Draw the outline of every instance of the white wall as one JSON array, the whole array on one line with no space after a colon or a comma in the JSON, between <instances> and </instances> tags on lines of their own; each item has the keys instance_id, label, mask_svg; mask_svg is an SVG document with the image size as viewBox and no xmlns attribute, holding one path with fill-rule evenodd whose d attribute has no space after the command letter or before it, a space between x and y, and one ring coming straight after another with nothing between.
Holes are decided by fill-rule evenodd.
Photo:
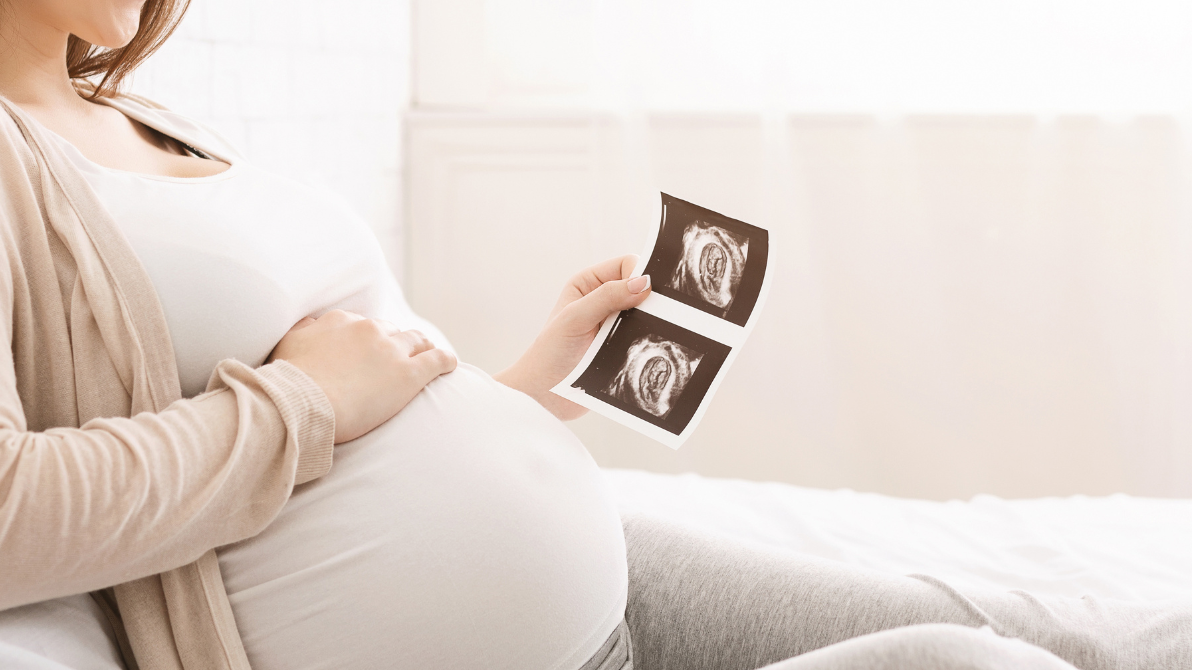
<instances>
[{"instance_id":1,"label":"white wall","mask_svg":"<svg viewBox=\"0 0 1192 670\"><path fill-rule=\"evenodd\" d=\"M377 232L396 271L401 271L401 115L409 96L409 0L195 0L179 29L161 51L135 73L131 89L210 124L240 147L258 165L308 182L326 185L344 196Z\"/></svg>"},{"instance_id":2,"label":"white wall","mask_svg":"<svg viewBox=\"0 0 1192 670\"><path fill-rule=\"evenodd\" d=\"M1018 496L1126 492L1147 495L1192 495L1192 145L1182 110L1192 105L1192 88L1174 86L1190 69L1192 49L1178 27L1187 4L1117 0L986 3L777 0L420 0L415 3L414 114L408 119L407 289L412 303L452 336L464 358L494 372L514 359L540 326L563 280L583 265L642 247L642 200L662 190L773 230L777 280L761 320L692 440L675 453L597 415L571 424L601 464L946 498L985 493ZM784 52L773 37L811 35L821 47L800 60L801 39ZM759 26L769 13L808 24Z\"/></svg>"},{"instance_id":3,"label":"white wall","mask_svg":"<svg viewBox=\"0 0 1192 670\"><path fill-rule=\"evenodd\" d=\"M419 103L491 109L559 108L609 110L859 113L1116 113L1192 112L1192 40L1188 40L1192 4L1175 0L1002 0L995 2L939 0L438 0L418 2L420 31L437 22L447 28L419 41Z\"/></svg>"},{"instance_id":4,"label":"white wall","mask_svg":"<svg viewBox=\"0 0 1192 670\"><path fill-rule=\"evenodd\" d=\"M642 5L574 0L421 0L412 12L417 52L410 58L410 0L196 0L179 33L136 77L133 89L217 126L262 166L337 189L373 224L417 307L445 328L467 358L494 371L514 358L537 330L561 281L578 266L641 246L638 199L656 187L773 228L785 243L780 278L765 315L693 441L675 453L595 416L573 425L601 463L942 497L988 492L1016 495L1125 491L1158 495L1192 494L1192 261L1192 151L1175 111L1188 87L1130 89L1188 71L1190 50L1171 40L1173 21L1139 52L1137 63L1168 63L1142 77L1096 65L1103 79L1075 76L1090 60L1078 58L1032 84L1052 102L1021 116L907 118L876 96L908 89L872 90L807 68L807 108L857 103L863 116L809 116L778 107L727 114L641 112L638 106L714 108L726 85L755 86L755 95L781 80L707 81L680 77L690 47L714 43L718 59L749 75L749 54L720 39L724 0L701 0L646 64L640 52L610 75L596 57L616 45L588 28L614 10L663 19L669 0ZM1125 54L1149 25L1130 22L1123 2L1106 2L1123 20L1069 22L1062 11L1049 17L1097 48ZM1115 81L1115 115L1148 106L1166 117L1053 116L1092 103ZM990 104L976 76L957 89L923 83L919 107L956 108L957 98L926 105L940 91L968 91L968 113ZM884 54L866 56L859 39L832 47L855 55L853 74L907 40L889 39ZM729 19L746 21L784 3L753 0ZM927 62L948 64L949 53L913 50ZM906 80L947 82L945 68ZM1045 56L1050 31L1030 48ZM415 108L404 131L401 118L410 98ZM837 34L830 22L803 32ZM991 89L995 99L1031 91ZM523 287L520 300L507 301L509 286ZM651 27L643 18L632 29L648 37ZM756 108L774 99L737 97Z\"/></svg>"},{"instance_id":5,"label":"white wall","mask_svg":"<svg viewBox=\"0 0 1192 670\"><path fill-rule=\"evenodd\" d=\"M574 270L616 254L641 251L647 222L638 203L662 190L772 230L776 281L759 322L693 438L673 451L593 414L571 425L602 465L781 481L934 498L966 497L983 492L1015 497L1126 492L1143 495L1192 495L1192 208L1192 151L1178 122L1153 116L1116 124L1087 117L916 117L884 122L861 116L654 115L429 113L409 118L409 262L406 286L411 303L452 337L463 358L494 373L513 360L540 327L562 283Z\"/></svg>"}]
</instances>

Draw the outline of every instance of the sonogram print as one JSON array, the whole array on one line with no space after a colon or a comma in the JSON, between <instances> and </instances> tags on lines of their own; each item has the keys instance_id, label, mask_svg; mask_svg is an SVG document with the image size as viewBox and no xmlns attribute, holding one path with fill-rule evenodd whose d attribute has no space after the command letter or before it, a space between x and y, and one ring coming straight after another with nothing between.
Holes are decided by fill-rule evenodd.
<instances>
[{"instance_id":1,"label":"sonogram print","mask_svg":"<svg viewBox=\"0 0 1192 670\"><path fill-rule=\"evenodd\" d=\"M732 305L745 270L749 249L749 239L725 229L702 221L695 221L686 226L681 237L682 249L678 263L667 284L671 288L703 301L719 309L722 317L727 314Z\"/></svg>"},{"instance_id":2,"label":"sonogram print","mask_svg":"<svg viewBox=\"0 0 1192 670\"><path fill-rule=\"evenodd\" d=\"M604 391L610 396L637 407L661 419L665 419L689 382L703 355L676 343L655 335L648 335L635 339L628 347L625 361Z\"/></svg>"},{"instance_id":3,"label":"sonogram print","mask_svg":"<svg viewBox=\"0 0 1192 670\"><path fill-rule=\"evenodd\" d=\"M739 326L745 326L754 312L766 274L769 254L769 238L766 230L662 193L662 217L656 241L643 273L651 276L655 283L655 293Z\"/></svg>"},{"instance_id":4,"label":"sonogram print","mask_svg":"<svg viewBox=\"0 0 1192 670\"><path fill-rule=\"evenodd\" d=\"M601 414L675 449L691 435L719 385L736 349L743 344L755 321L769 285L770 240L767 230L662 192L660 216L653 245L644 255L644 267L634 267L634 274L651 276L654 291L637 307L625 310L606 320L579 363L551 392Z\"/></svg>"},{"instance_id":5,"label":"sonogram print","mask_svg":"<svg viewBox=\"0 0 1192 670\"><path fill-rule=\"evenodd\" d=\"M569 386L674 435L682 434L700 406L731 351L729 346L638 309L631 309L620 313L587 367Z\"/></svg>"}]
</instances>

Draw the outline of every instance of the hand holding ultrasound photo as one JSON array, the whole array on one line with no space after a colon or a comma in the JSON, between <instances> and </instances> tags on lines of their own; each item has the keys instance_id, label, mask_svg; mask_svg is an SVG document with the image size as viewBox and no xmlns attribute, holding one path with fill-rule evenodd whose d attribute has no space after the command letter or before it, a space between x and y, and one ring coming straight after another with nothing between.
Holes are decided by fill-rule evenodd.
<instances>
[{"instance_id":1,"label":"hand holding ultrasound photo","mask_svg":"<svg viewBox=\"0 0 1192 670\"><path fill-rule=\"evenodd\" d=\"M637 308L621 312L607 319L578 366L551 391L677 449L692 433L729 366L755 322L768 287L769 236L767 231L662 193L662 211L651 248L641 257L649 260L634 270L634 276L650 274L655 292Z\"/></svg>"}]
</instances>

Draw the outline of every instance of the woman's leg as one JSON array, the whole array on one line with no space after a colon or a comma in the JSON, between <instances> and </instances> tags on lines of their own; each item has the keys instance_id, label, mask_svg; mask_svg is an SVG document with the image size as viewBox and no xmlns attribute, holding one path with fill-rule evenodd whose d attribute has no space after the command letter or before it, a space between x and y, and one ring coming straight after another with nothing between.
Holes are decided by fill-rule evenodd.
<instances>
[{"instance_id":1,"label":"woman's leg","mask_svg":"<svg viewBox=\"0 0 1192 670\"><path fill-rule=\"evenodd\" d=\"M1074 670L1073 666L1042 649L1018 640L998 636L988 629L976 629L946 624L925 624L874 633L835 644L768 666L764 670Z\"/></svg>"},{"instance_id":2,"label":"woman's leg","mask_svg":"<svg viewBox=\"0 0 1192 670\"><path fill-rule=\"evenodd\" d=\"M997 634L1042 647L1082 670L1178 670L1192 668L1192 607L1185 605L1159 608L1091 598L1035 597L1020 591L981 591L966 589L963 594L933 577L891 575L777 550L769 551L702 534L646 516L625 519L629 572L628 620L637 670L750 670L870 633L919 624L942 623L973 627L989 626Z\"/></svg>"}]
</instances>

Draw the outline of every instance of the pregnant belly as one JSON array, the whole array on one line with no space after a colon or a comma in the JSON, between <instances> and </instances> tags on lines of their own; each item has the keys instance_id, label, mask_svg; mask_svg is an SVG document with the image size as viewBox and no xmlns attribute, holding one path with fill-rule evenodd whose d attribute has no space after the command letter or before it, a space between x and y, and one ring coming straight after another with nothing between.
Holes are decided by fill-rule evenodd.
<instances>
[{"instance_id":1,"label":"pregnant belly","mask_svg":"<svg viewBox=\"0 0 1192 670\"><path fill-rule=\"evenodd\" d=\"M577 668L595 652L623 617L627 585L624 542L618 514L593 460L569 431L528 397L504 387L473 367L464 366L432 383L398 415L369 434L337 448L332 471L319 480L297 488L277 519L259 536L219 550L220 563L236 620L254 669L363 668Z\"/></svg>"}]
</instances>

